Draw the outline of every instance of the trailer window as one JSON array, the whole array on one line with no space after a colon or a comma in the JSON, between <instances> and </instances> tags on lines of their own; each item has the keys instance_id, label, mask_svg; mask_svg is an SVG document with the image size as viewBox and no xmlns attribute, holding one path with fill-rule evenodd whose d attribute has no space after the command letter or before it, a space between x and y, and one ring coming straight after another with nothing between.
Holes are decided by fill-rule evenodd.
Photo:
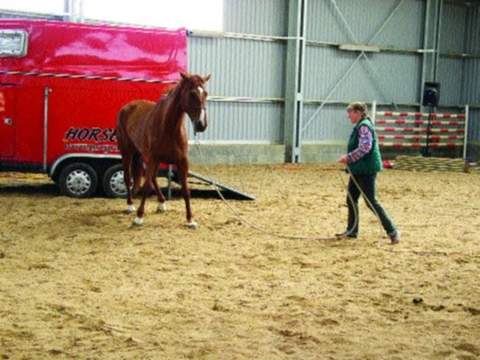
<instances>
[{"instance_id":1,"label":"trailer window","mask_svg":"<svg viewBox=\"0 0 480 360\"><path fill-rule=\"evenodd\" d=\"M21 57L26 55L27 53L28 35L26 31L20 30L0 30L0 56L5 57L11 56L14 57Z\"/></svg>"}]
</instances>

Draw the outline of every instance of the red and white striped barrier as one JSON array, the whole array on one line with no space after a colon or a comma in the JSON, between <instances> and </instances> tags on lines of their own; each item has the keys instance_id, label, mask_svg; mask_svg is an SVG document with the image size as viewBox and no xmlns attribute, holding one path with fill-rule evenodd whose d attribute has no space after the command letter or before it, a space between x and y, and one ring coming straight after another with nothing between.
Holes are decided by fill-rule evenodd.
<instances>
[{"instance_id":1,"label":"red and white striped barrier","mask_svg":"<svg viewBox=\"0 0 480 360\"><path fill-rule=\"evenodd\" d=\"M411 139L419 141L425 139L426 139L426 135L410 135L394 134L390 135L382 134L378 134L377 136L379 140L390 139L395 139L400 140ZM449 135L442 138L444 138L451 140L456 140L463 139L463 136L455 135ZM430 135L430 140L434 140L439 141L442 137L439 135Z\"/></svg>"},{"instance_id":2,"label":"red and white striped barrier","mask_svg":"<svg viewBox=\"0 0 480 360\"><path fill-rule=\"evenodd\" d=\"M463 157L466 158L466 152L468 125L468 106L465 106L465 113L452 114L454 113L433 113L390 111L376 111L377 105L375 101L372 105L372 122L374 123L379 141L380 147L410 147L419 148L428 146L433 148L448 147L456 147L463 146Z\"/></svg>"},{"instance_id":3,"label":"red and white striped barrier","mask_svg":"<svg viewBox=\"0 0 480 360\"><path fill-rule=\"evenodd\" d=\"M378 124L405 124L422 125L426 125L428 124L428 120L422 120L400 119L376 119L375 123ZM444 125L455 126L463 126L465 123L465 121L447 121L431 120L431 125L440 126Z\"/></svg>"},{"instance_id":4,"label":"red and white striped barrier","mask_svg":"<svg viewBox=\"0 0 480 360\"><path fill-rule=\"evenodd\" d=\"M438 133L436 132L445 133L455 132L458 133L464 133L466 129L462 128L429 128L431 129L426 128L400 127L376 127L377 133L378 131L389 132L423 132Z\"/></svg>"},{"instance_id":5,"label":"red and white striped barrier","mask_svg":"<svg viewBox=\"0 0 480 360\"><path fill-rule=\"evenodd\" d=\"M466 114L458 114L442 113L444 114L436 113L428 114L430 113L408 112L376 112L376 115L381 116L392 117L396 116L401 117L411 117L420 118L424 117L428 118L429 116L432 118L453 118L464 119L466 118Z\"/></svg>"},{"instance_id":6,"label":"red and white striped barrier","mask_svg":"<svg viewBox=\"0 0 480 360\"><path fill-rule=\"evenodd\" d=\"M379 142L379 146L384 147L415 147L420 148L425 146L425 144L421 143L401 143L389 142L387 143L383 142ZM430 148L431 147L436 147L434 148L443 147L454 147L462 145L462 144L455 143L451 142L433 142L429 143Z\"/></svg>"}]
</instances>

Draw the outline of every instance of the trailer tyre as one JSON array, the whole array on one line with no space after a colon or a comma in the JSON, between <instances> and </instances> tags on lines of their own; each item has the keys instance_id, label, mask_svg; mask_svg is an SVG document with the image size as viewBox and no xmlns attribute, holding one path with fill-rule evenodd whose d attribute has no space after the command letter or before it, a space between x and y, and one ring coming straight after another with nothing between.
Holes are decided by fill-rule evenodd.
<instances>
[{"instance_id":1,"label":"trailer tyre","mask_svg":"<svg viewBox=\"0 0 480 360\"><path fill-rule=\"evenodd\" d=\"M110 198L126 198L127 194L127 191L124 180L124 173L122 164L117 164L108 168L103 177L103 189L106 196Z\"/></svg>"},{"instance_id":2,"label":"trailer tyre","mask_svg":"<svg viewBox=\"0 0 480 360\"><path fill-rule=\"evenodd\" d=\"M96 193L98 181L98 177L94 169L90 165L83 163L74 163L67 166L61 171L59 179L59 186L62 194L70 197L79 198L84 198L93 197Z\"/></svg>"}]
</instances>

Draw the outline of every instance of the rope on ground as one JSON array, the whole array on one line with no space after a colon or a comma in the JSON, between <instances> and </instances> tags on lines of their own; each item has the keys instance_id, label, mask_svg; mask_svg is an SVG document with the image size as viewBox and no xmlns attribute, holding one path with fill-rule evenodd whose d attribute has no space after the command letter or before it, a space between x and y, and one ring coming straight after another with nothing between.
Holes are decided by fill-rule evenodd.
<instances>
[{"instance_id":1,"label":"rope on ground","mask_svg":"<svg viewBox=\"0 0 480 360\"><path fill-rule=\"evenodd\" d=\"M318 237L294 235L288 235L275 233L264 229L242 216L227 200L224 196L219 189L217 185L212 183L217 193L221 199L224 203L240 221L261 233L271 236L284 239L295 240L309 240L324 241L339 240L339 237L334 236L328 237ZM210 171L206 162L200 149L199 142L195 140L195 145L204 167L205 167L208 177L212 178ZM358 216L356 213L355 220L358 221Z\"/></svg>"},{"instance_id":2,"label":"rope on ground","mask_svg":"<svg viewBox=\"0 0 480 360\"><path fill-rule=\"evenodd\" d=\"M384 251L396 253L413 253L417 255L448 255L447 251L428 250L430 251L421 251L410 249L403 248L399 248L396 246L391 246L388 248L382 247L382 236L383 230L379 214L375 209L370 201L365 195L355 178L350 171L350 170L347 164L347 170L356 187L357 187L362 195L368 206L376 216L379 226L379 239L377 243L377 249ZM356 212L355 215L357 217L356 221L358 222L358 215Z\"/></svg>"},{"instance_id":3,"label":"rope on ground","mask_svg":"<svg viewBox=\"0 0 480 360\"><path fill-rule=\"evenodd\" d=\"M390 245L390 247L386 248L382 245L383 240L382 239L383 230L379 214L374 208L355 179L347 165L346 171L350 176L366 202L375 215L379 225L379 238L376 246L378 250L394 253L410 253L423 256L428 255L451 255L455 253L439 250L418 250L403 248L398 248L398 246ZM342 237L340 238L336 236L328 237L321 237L299 236L279 234L264 229L245 218L230 204L221 192L216 184L212 183L217 193L224 203L240 221L254 229L264 234L279 238L293 240L308 240L325 241L338 240L348 235L352 230L348 232ZM198 140L195 141L195 146L207 172L207 176L211 178L210 171L201 151ZM348 187L340 174L340 178L344 187L347 191L347 195L353 203L350 193L348 191ZM359 218L357 210L354 207L355 217L355 221L353 228L358 224Z\"/></svg>"}]
</instances>

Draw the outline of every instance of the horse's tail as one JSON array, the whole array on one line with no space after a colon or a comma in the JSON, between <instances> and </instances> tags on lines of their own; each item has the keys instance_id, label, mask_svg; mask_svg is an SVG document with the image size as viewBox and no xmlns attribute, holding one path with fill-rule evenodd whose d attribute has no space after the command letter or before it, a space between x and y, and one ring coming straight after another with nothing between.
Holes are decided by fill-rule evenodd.
<instances>
[{"instance_id":1,"label":"horse's tail","mask_svg":"<svg viewBox=\"0 0 480 360\"><path fill-rule=\"evenodd\" d=\"M137 195L142 185L142 178L145 174L145 170L143 160L143 158L140 152L136 151L134 155L133 156L131 170L132 168L133 187L134 190Z\"/></svg>"},{"instance_id":2,"label":"horse's tail","mask_svg":"<svg viewBox=\"0 0 480 360\"><path fill-rule=\"evenodd\" d=\"M138 192L141 186L141 179L144 173L143 166L143 159L140 152L136 148L131 139L127 131L127 124L130 120L135 107L130 104L126 104L118 113L116 131L117 143L122 156L122 160L125 171L129 171L131 175L125 179L131 178L134 192L138 194Z\"/></svg>"}]
</instances>

